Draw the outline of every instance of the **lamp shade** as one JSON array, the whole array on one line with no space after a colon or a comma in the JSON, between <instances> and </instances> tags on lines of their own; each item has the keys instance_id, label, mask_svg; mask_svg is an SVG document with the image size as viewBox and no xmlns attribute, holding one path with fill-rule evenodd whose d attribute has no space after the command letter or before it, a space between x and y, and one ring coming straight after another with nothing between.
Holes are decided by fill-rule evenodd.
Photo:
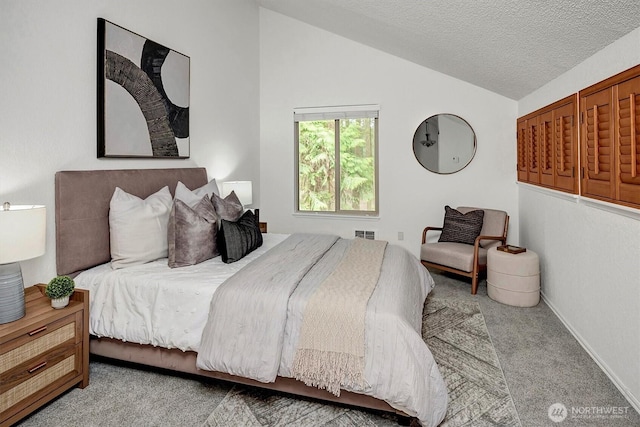
<instances>
[{"instance_id":1,"label":"lamp shade","mask_svg":"<svg viewBox=\"0 0 640 427\"><path fill-rule=\"evenodd\" d=\"M5 205L0 207L0 264L6 264L34 258L43 255L45 251L46 210L45 206L39 205L10 205L6 202Z\"/></svg>"},{"instance_id":2,"label":"lamp shade","mask_svg":"<svg viewBox=\"0 0 640 427\"><path fill-rule=\"evenodd\" d=\"M25 315L24 283L19 261L30 259L43 255L45 250L46 210L44 206L38 205L22 205L12 206L7 202L0 207L0 324L11 322L21 318Z\"/></svg>"},{"instance_id":3,"label":"lamp shade","mask_svg":"<svg viewBox=\"0 0 640 427\"><path fill-rule=\"evenodd\" d=\"M222 183L223 189L223 197L225 197L233 191L234 191L243 206L247 206L252 204L252 181L227 181Z\"/></svg>"}]
</instances>

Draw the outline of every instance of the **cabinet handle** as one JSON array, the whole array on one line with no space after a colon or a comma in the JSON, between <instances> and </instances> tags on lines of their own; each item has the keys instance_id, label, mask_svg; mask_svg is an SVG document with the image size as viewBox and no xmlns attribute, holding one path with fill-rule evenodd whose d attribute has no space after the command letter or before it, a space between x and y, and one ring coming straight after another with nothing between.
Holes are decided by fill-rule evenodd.
<instances>
[{"instance_id":1,"label":"cabinet handle","mask_svg":"<svg viewBox=\"0 0 640 427\"><path fill-rule=\"evenodd\" d=\"M629 97L630 105L630 117L631 137L630 141L631 157L631 175L634 179L637 175L636 152L636 122L635 94L631 93Z\"/></svg>"},{"instance_id":2,"label":"cabinet handle","mask_svg":"<svg viewBox=\"0 0 640 427\"><path fill-rule=\"evenodd\" d=\"M563 173L565 170L564 159L565 161L564 154L564 116L561 115L559 118L559 132L560 136L559 140L560 156L560 169Z\"/></svg>"},{"instance_id":3,"label":"cabinet handle","mask_svg":"<svg viewBox=\"0 0 640 427\"><path fill-rule=\"evenodd\" d=\"M35 330L28 333L29 336L32 336L44 331L48 328L47 327L46 325L44 326L39 328Z\"/></svg>"},{"instance_id":4,"label":"cabinet handle","mask_svg":"<svg viewBox=\"0 0 640 427\"><path fill-rule=\"evenodd\" d=\"M543 121L542 124L542 168L545 172L547 169L547 162L546 151L547 137L546 139L547 130L546 121Z\"/></svg>"},{"instance_id":5,"label":"cabinet handle","mask_svg":"<svg viewBox=\"0 0 640 427\"><path fill-rule=\"evenodd\" d=\"M599 128L598 121L598 106L594 105L593 109L594 127L594 173L599 175L599 131L598 126Z\"/></svg>"},{"instance_id":6,"label":"cabinet handle","mask_svg":"<svg viewBox=\"0 0 640 427\"><path fill-rule=\"evenodd\" d=\"M45 366L46 366L47 362L45 361L34 367L28 370L29 373L32 373L41 368Z\"/></svg>"}]
</instances>

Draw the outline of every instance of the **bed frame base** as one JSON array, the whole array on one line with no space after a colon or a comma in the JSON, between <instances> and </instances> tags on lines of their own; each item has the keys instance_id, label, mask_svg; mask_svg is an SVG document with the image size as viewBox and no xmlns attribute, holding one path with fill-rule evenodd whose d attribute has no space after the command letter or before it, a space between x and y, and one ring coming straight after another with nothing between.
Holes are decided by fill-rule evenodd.
<instances>
[{"instance_id":1,"label":"bed frame base","mask_svg":"<svg viewBox=\"0 0 640 427\"><path fill-rule=\"evenodd\" d=\"M301 382L292 378L278 377L274 383L265 383L242 377L232 375L221 372L201 370L196 367L196 361L197 353L190 351L184 352L178 349L167 349L134 343L124 342L109 338L100 338L92 336L90 342L90 353L94 355L134 363L205 377L273 390L341 404L394 413L404 418L401 422L412 417L405 413L392 407L385 401L370 396L342 390L339 398L325 390L308 386Z\"/></svg>"}]
</instances>

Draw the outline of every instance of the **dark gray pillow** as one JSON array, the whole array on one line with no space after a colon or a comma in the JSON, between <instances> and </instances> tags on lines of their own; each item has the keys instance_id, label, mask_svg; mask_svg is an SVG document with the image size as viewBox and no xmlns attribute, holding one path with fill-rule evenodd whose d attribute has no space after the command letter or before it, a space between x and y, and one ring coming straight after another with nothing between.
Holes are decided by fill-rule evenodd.
<instances>
[{"instance_id":1,"label":"dark gray pillow","mask_svg":"<svg viewBox=\"0 0 640 427\"><path fill-rule=\"evenodd\" d=\"M476 239L480 234L483 224L484 210L474 210L464 214L448 206L445 206L445 213L443 229L438 242L452 242L469 244L473 245Z\"/></svg>"},{"instance_id":2,"label":"dark gray pillow","mask_svg":"<svg viewBox=\"0 0 640 427\"><path fill-rule=\"evenodd\" d=\"M214 208L209 198L205 195L192 209L180 199L175 199L169 218L168 229L168 267L173 268L194 265L214 257L218 255L217 244L217 216Z\"/></svg>"},{"instance_id":3,"label":"dark gray pillow","mask_svg":"<svg viewBox=\"0 0 640 427\"><path fill-rule=\"evenodd\" d=\"M236 262L254 250L261 246L263 242L262 235L260 231L253 212L247 211L235 222L222 219L218 234L218 246L223 262L228 263Z\"/></svg>"},{"instance_id":4,"label":"dark gray pillow","mask_svg":"<svg viewBox=\"0 0 640 427\"><path fill-rule=\"evenodd\" d=\"M215 211L220 218L229 221L236 221L243 215L244 207L233 190L230 194L223 198L214 193L212 194L211 198Z\"/></svg>"}]
</instances>

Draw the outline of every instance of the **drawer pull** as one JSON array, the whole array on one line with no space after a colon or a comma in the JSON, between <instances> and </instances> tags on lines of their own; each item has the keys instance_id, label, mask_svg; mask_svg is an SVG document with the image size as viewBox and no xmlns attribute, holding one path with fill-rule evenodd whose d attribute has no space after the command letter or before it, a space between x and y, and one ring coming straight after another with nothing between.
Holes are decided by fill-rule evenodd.
<instances>
[{"instance_id":1,"label":"drawer pull","mask_svg":"<svg viewBox=\"0 0 640 427\"><path fill-rule=\"evenodd\" d=\"M34 367L28 370L29 373L32 373L41 368L45 366L46 366L47 362L45 361Z\"/></svg>"},{"instance_id":2,"label":"drawer pull","mask_svg":"<svg viewBox=\"0 0 640 427\"><path fill-rule=\"evenodd\" d=\"M46 330L47 328L46 324L45 326L42 327L28 333L29 336L32 336L37 334L41 332Z\"/></svg>"}]
</instances>

